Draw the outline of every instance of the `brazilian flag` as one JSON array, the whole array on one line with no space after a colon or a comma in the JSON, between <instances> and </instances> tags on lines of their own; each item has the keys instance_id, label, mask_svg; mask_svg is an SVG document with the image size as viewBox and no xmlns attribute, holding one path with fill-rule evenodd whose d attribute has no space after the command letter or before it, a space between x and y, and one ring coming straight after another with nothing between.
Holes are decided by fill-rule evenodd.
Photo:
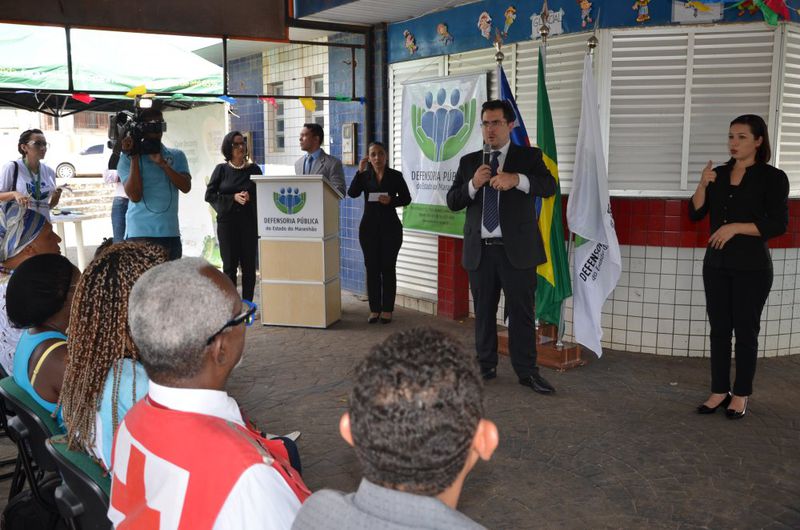
<instances>
[{"instance_id":1,"label":"brazilian flag","mask_svg":"<svg viewBox=\"0 0 800 530\"><path fill-rule=\"evenodd\" d=\"M545 81L545 67L540 46L538 66L537 101L537 144L542 151L544 162L556 181L556 192L554 196L542 199L538 220L547 258L547 262L537 266L537 287L535 299L536 315L540 320L558 325L560 320L561 308L564 299L572 295L569 266L563 230L561 193L558 172L555 136L550 106Z\"/></svg>"}]
</instances>

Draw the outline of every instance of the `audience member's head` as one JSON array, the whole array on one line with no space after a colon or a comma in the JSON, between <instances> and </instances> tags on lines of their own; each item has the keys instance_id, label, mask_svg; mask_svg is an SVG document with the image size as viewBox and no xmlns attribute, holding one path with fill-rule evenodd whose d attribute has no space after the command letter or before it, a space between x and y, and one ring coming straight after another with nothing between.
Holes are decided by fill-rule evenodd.
<instances>
[{"instance_id":1,"label":"audience member's head","mask_svg":"<svg viewBox=\"0 0 800 530\"><path fill-rule=\"evenodd\" d=\"M112 238L104 238L99 246L95 250L93 257L93 260L97 258L114 244L114 240L112 236Z\"/></svg>"},{"instance_id":2,"label":"audience member's head","mask_svg":"<svg viewBox=\"0 0 800 530\"><path fill-rule=\"evenodd\" d=\"M40 254L25 260L15 271L9 280L6 295L8 317L12 325L18 328L26 328L39 327L46 323L57 323L57 328L64 331L69 322L70 305L75 286L80 275L78 269L66 258L58 254Z\"/></svg>"},{"instance_id":3,"label":"audience member's head","mask_svg":"<svg viewBox=\"0 0 800 530\"><path fill-rule=\"evenodd\" d=\"M71 310L72 320L67 346L70 360L65 373L61 399L64 421L67 426L70 446L87 450L94 444L95 420L107 376L112 369L115 383L119 381L123 366L117 361L126 358L138 360L138 351L132 339L128 325L128 306L130 293L136 281L149 269L168 260L164 247L150 244L125 242L109 246L88 265L76 288ZM118 393L112 393L112 421L115 431L119 421L117 414Z\"/></svg>"},{"instance_id":4,"label":"audience member's head","mask_svg":"<svg viewBox=\"0 0 800 530\"><path fill-rule=\"evenodd\" d=\"M463 480L479 458L488 460L499 442L494 423L484 419L482 382L476 361L453 339L443 332L423 327L396 333L374 348L355 370L354 379L355 383L349 399L349 412L342 417L340 428L342 435L355 449L366 479L380 486L421 495L436 496L455 485L459 491Z\"/></svg>"},{"instance_id":5,"label":"audience member's head","mask_svg":"<svg viewBox=\"0 0 800 530\"><path fill-rule=\"evenodd\" d=\"M52 226L40 213L26 208L13 201L0 204L0 265L8 269L14 269L31 256L39 254L56 254L60 252L58 244L62 240L52 231Z\"/></svg>"},{"instance_id":6,"label":"audience member's head","mask_svg":"<svg viewBox=\"0 0 800 530\"><path fill-rule=\"evenodd\" d=\"M142 275L131 292L128 313L131 335L139 351L140 359L151 379L161 385L222 389L230 373L241 358L244 345L243 303L230 279L201 258L185 258L156 266Z\"/></svg>"}]
</instances>

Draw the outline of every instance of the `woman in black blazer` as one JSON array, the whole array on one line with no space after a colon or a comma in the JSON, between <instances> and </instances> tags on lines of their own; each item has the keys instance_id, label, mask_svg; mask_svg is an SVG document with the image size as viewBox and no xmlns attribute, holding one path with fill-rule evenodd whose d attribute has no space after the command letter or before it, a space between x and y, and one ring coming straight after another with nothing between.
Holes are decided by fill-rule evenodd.
<instances>
[{"instance_id":1,"label":"woman in black blazer","mask_svg":"<svg viewBox=\"0 0 800 530\"><path fill-rule=\"evenodd\" d=\"M694 220L699 220L709 213L711 234L704 260L703 273L707 310L710 326L711 396L696 409L699 414L710 414L720 407L725 407L728 419L741 419L745 414L755 372L761 314L771 288L773 277L772 263L767 240L785 233L788 225L788 202L789 182L785 173L767 163L771 156L767 127L763 119L755 115L742 115L731 122L728 139L731 159L724 165L713 168L711 160L703 170L701 179L689 205L689 215ZM731 339L735 335L736 378L730 394Z\"/></svg>"},{"instance_id":2,"label":"woman in black blazer","mask_svg":"<svg viewBox=\"0 0 800 530\"><path fill-rule=\"evenodd\" d=\"M369 145L367 158L362 159L348 191L349 197L356 198L364 192L365 200L364 210L359 229L359 239L364 257L367 274L367 286L370 311L368 323L376 323L380 317L382 324L391 322L396 292L396 266L397 256L402 243L402 225L394 209L411 203L410 193L403 177L400 172L387 167L387 153L384 145L379 142L374 142Z\"/></svg>"},{"instance_id":3,"label":"woman in black blazer","mask_svg":"<svg viewBox=\"0 0 800 530\"><path fill-rule=\"evenodd\" d=\"M221 148L225 162L216 166L207 185L205 199L217 213L217 233L224 272L236 287L238 267L242 269L242 297L249 301L253 300L255 289L258 240L256 198L256 187L250 176L263 174L260 167L249 160L247 145L243 135L238 131L232 131L224 137Z\"/></svg>"}]
</instances>

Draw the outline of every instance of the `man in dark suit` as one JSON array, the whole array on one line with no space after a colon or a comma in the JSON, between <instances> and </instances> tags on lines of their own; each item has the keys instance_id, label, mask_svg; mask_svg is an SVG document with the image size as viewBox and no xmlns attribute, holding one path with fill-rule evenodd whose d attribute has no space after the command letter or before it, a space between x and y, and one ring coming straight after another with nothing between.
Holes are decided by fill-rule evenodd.
<instances>
[{"instance_id":1,"label":"man in dark suit","mask_svg":"<svg viewBox=\"0 0 800 530\"><path fill-rule=\"evenodd\" d=\"M510 136L516 116L509 102L494 100L482 104L481 123L484 141L488 148L462 157L453 183L447 195L447 206L455 212L467 207L464 235L462 263L469 275L476 318L476 348L483 378L487 380L495 378L498 359L496 317L501 288L505 295L505 303L509 318L509 347L512 365L521 384L543 394L550 394L556 391L540 374L536 362L534 307L536 284L536 267L547 260L536 217L535 196L548 197L555 193L556 183L543 161L541 150L535 148L517 146L511 143Z\"/></svg>"}]
</instances>

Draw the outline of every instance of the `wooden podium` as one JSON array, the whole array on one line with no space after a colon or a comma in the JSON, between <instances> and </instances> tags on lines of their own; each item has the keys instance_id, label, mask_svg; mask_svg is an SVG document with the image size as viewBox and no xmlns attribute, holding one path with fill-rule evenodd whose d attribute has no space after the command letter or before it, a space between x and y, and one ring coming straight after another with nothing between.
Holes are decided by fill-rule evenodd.
<instances>
[{"instance_id":1,"label":"wooden podium","mask_svg":"<svg viewBox=\"0 0 800 530\"><path fill-rule=\"evenodd\" d=\"M261 310L262 325L272 325L326 328L341 318L341 299L339 269L339 194L319 175L291 176L252 177L257 189L257 209L258 213Z\"/></svg>"}]
</instances>

